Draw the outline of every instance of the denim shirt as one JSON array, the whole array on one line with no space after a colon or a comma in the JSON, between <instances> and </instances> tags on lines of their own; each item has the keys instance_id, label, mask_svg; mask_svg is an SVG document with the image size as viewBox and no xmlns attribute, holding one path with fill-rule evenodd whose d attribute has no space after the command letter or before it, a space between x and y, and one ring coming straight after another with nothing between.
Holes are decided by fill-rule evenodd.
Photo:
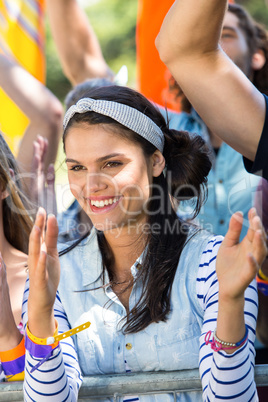
<instances>
[{"instance_id":1,"label":"denim shirt","mask_svg":"<svg viewBox=\"0 0 268 402\"><path fill-rule=\"evenodd\" d=\"M244 215L244 221L240 240L245 236L248 228L247 212L253 206L255 193L259 182L259 177L248 173L245 169L242 155L237 152L225 143L222 143L217 155L213 151L208 130L206 126L193 108L191 114L185 113L169 113L170 122L169 127L178 130L182 130L201 135L208 145L211 151L212 168L208 176L208 197L197 218L198 224L204 229L213 233L224 236L228 230L228 226L231 215L237 211L242 211ZM189 219L192 212L192 208L189 202L184 202L180 204L178 214L185 219Z\"/></svg>"},{"instance_id":2,"label":"denim shirt","mask_svg":"<svg viewBox=\"0 0 268 402\"><path fill-rule=\"evenodd\" d=\"M87 329L76 335L74 340L80 365L83 375L95 375L125 373L125 360L130 367L132 372L193 369L198 367L199 347L199 340L203 319L203 311L199 303L196 292L196 277L202 252L212 236L207 233L197 233L185 246L182 252L172 288L171 299L171 311L166 322L153 323L140 332L124 335L121 330L126 314L125 308L113 291L110 286L102 287L102 260L97 241L96 231L92 229L90 235L71 251L60 258L61 266L61 276L59 288L60 297L71 327L82 324L87 321L91 321L91 326ZM129 300L129 308L132 309L141 296L142 288L138 280L134 285ZM145 402L162 401L174 401L174 396L167 395L152 395L140 396L140 401ZM179 401L201 401L202 397L200 392L181 393ZM131 268L132 276L136 276L138 268L142 262L141 255ZM109 282L107 273L105 273L104 284ZM61 249L70 244L60 245Z\"/></svg>"}]
</instances>

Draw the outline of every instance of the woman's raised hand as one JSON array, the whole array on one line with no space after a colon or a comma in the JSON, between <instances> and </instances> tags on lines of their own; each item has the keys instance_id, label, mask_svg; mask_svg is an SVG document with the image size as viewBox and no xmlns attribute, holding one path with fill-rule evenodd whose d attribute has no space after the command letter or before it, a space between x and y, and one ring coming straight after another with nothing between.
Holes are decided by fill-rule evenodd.
<instances>
[{"instance_id":1,"label":"woman's raised hand","mask_svg":"<svg viewBox=\"0 0 268 402\"><path fill-rule=\"evenodd\" d=\"M34 226L30 235L29 246L29 254L28 261L30 286L28 302L28 322L30 331L37 337L44 338L53 335L55 328L55 324L53 308L60 277L60 266L57 248L58 225L55 215L49 215L46 222L46 213L43 208L39 208L36 218Z\"/></svg>"},{"instance_id":2,"label":"woman's raised hand","mask_svg":"<svg viewBox=\"0 0 268 402\"><path fill-rule=\"evenodd\" d=\"M234 213L230 219L229 228L227 233L218 252L216 263L216 268L219 285L219 296L229 299L238 299L244 297L244 291L255 277L259 269L267 254L266 235L259 217L253 207L249 212L248 216L249 220L249 228L247 234L241 242L239 242L239 237L242 229L243 217L240 212Z\"/></svg>"}]
</instances>

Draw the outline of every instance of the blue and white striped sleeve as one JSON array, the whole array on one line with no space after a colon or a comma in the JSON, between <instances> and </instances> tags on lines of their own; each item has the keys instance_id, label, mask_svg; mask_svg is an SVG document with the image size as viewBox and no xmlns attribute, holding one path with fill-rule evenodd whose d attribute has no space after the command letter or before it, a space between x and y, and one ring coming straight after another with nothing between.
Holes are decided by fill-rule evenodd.
<instances>
[{"instance_id":1,"label":"blue and white striped sleeve","mask_svg":"<svg viewBox=\"0 0 268 402\"><path fill-rule=\"evenodd\" d=\"M222 350L217 352L213 351L210 345L205 345L205 335L210 331L214 331L216 327L218 308L218 282L216 272L216 256L222 240L222 236L215 236L212 240L208 242L206 249L203 251L198 271L196 289L199 302L204 312L204 317L200 340L199 367L202 384L204 401L218 401L226 400L239 402L250 401L258 401L256 386L254 380L254 364L255 352L254 345L258 306L258 300L256 284L254 280L247 289L245 293L245 303L244 310L245 322L248 328L249 335L248 340L243 346L232 354L228 354Z\"/></svg>"},{"instance_id":2,"label":"blue and white striped sleeve","mask_svg":"<svg viewBox=\"0 0 268 402\"><path fill-rule=\"evenodd\" d=\"M82 383L82 378L75 348L71 336L60 342L60 348L55 349L55 354L46 361L37 369L31 373L31 369L42 359L34 357L26 350L25 365L24 394L24 400L27 402L34 401L43 402L41 401L60 402L66 401L71 402L77 401L79 389ZM54 309L54 313L59 325L59 334L71 329L59 297L57 293ZM27 303L29 292L29 280L27 280L24 294L22 314L24 327L27 325Z\"/></svg>"}]
</instances>

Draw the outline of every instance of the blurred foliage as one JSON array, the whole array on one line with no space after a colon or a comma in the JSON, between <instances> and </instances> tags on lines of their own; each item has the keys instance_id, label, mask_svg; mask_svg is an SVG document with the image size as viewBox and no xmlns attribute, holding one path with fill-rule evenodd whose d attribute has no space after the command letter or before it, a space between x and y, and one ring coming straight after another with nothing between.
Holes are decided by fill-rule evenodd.
<instances>
[{"instance_id":1,"label":"blurred foliage","mask_svg":"<svg viewBox=\"0 0 268 402\"><path fill-rule=\"evenodd\" d=\"M256 21L257 21L263 24L268 28L268 1L262 0L236 0L236 2L246 8Z\"/></svg>"},{"instance_id":2,"label":"blurred foliage","mask_svg":"<svg viewBox=\"0 0 268 402\"><path fill-rule=\"evenodd\" d=\"M99 0L97 3L87 7L85 10L100 42L105 59L112 70L117 73L121 66L125 64L128 68L129 80L128 85L135 86L136 62L136 55L135 36L137 12L137 6L138 0L130 0L126 1L118 0ZM47 82L48 87L59 99L63 100L65 96L71 87L70 83L63 75L51 33L47 22L46 37Z\"/></svg>"}]
</instances>

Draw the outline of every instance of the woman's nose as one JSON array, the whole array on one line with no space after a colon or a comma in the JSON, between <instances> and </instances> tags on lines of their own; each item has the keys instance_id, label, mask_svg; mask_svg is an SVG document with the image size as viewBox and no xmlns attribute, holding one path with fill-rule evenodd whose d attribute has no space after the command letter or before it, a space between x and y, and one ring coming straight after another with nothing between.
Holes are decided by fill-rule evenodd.
<instances>
[{"instance_id":1,"label":"woman's nose","mask_svg":"<svg viewBox=\"0 0 268 402\"><path fill-rule=\"evenodd\" d=\"M107 182L105 179L104 175L100 173L88 173L87 178L87 187L90 193L93 193L104 190L105 189L108 187Z\"/></svg>"}]
</instances>

